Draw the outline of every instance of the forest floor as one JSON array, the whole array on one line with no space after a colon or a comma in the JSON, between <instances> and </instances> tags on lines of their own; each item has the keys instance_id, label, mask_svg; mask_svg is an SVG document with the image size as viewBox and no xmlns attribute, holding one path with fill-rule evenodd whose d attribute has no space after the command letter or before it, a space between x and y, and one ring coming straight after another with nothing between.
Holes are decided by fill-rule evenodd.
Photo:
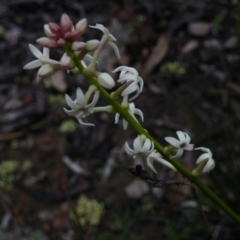
<instances>
[{"instance_id":1,"label":"forest floor","mask_svg":"<svg viewBox=\"0 0 240 240\"><path fill-rule=\"evenodd\" d=\"M49 22L59 23L62 13L68 14L74 23L85 17L91 26L101 22L116 37L121 56L119 61L111 48L105 49L98 62L99 70L109 72L121 65L135 67L144 81L144 91L134 102L144 114L143 126L166 147L165 136L175 136L176 131L180 130L189 133L196 147L204 146L210 148L217 167L200 178L236 212L240 213L238 201L240 194L238 183L240 179L240 124L240 42L240 7L236 1L219 0L215 1L151 1L142 0L132 1L93 1L1 0L0 6L0 207L0 240L108 240L113 239L124 240L183 240L187 239L206 240L211 237L201 212L198 207L197 200L201 202L215 239L224 240L239 239L239 232L234 223L198 190L198 200L188 185L165 185L160 188L153 187L151 183L138 179L127 170L136 164L124 151L124 144L127 140L130 144L137 135L130 125L125 132L120 124L114 125L114 114L99 113L90 116L88 121L96 124L94 128L81 125L62 110L66 107L64 93L75 96L77 86L86 91L88 82L82 77L60 71L52 78L42 80L38 85L34 84L37 70L25 71L22 66L35 59L28 47L29 42L37 47L36 39L44 35L43 25ZM155 166L159 173L157 177L165 181L182 179L181 174L176 174L156 163ZM191 171L195 166L195 160L199 153L186 152L181 162ZM89 28L81 41L101 38L100 31ZM16 167L14 172L3 173L4 164L11 162ZM53 50L51 57L57 59L62 56L60 52ZM101 98L98 105L103 107L107 103ZM93 216L97 224L89 223ZM84 205L78 206L79 200ZM117 79L117 74L112 76Z\"/></svg>"}]
</instances>

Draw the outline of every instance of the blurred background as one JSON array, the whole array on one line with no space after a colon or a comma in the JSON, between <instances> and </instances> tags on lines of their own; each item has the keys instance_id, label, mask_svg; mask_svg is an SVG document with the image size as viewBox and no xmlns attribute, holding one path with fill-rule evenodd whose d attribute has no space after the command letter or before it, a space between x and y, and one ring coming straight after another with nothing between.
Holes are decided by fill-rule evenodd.
<instances>
[{"instance_id":1,"label":"blurred background","mask_svg":"<svg viewBox=\"0 0 240 240\"><path fill-rule=\"evenodd\" d=\"M130 126L125 132L120 125L114 125L114 115L102 113L91 115L88 120L95 124L94 128L80 125L75 118L68 117L63 110L65 103L64 94L66 93L75 98L76 89L79 85L84 91L88 88L88 83L83 77L59 71L52 77L34 86L37 70L25 71L22 66L35 59L28 47L28 43L35 44L36 39L44 35L42 25L51 22L59 23L62 14L67 13L75 24L82 18L87 18L89 25L100 23L107 27L116 38L121 54L121 59L117 60L111 48L106 48L99 60L99 69L110 73L115 68L121 65L136 67L145 82L144 92L133 102L144 114L144 127L162 144L166 147L165 136L175 136L177 130L185 131L190 135L196 147L204 146L211 149L216 163L216 168L209 173L201 176L202 180L238 214L240 211L239 200L240 160L240 73L239 69L240 31L240 4L235 0L202 1L165 0L157 1L136 0L109 1L101 0L78 1L16 0L0 0L0 207L0 240L73 240L77 239L106 240L114 239L138 240L153 239L180 240L189 239L204 240L212 239L196 200L201 203L215 238L220 240L239 239L239 231L234 223L205 196L197 190L198 200L187 185L166 185L156 188L132 175L127 169L137 164L125 154L123 146L126 140L130 144L137 134ZM155 166L159 173L158 178L166 181L183 179L180 175L172 172L156 163ZM199 152L186 152L180 161L190 170L194 169ZM102 32L89 28L82 40L100 39ZM51 58L58 59L63 54L58 51L51 51ZM98 105L103 107L107 103L101 98ZM116 80L118 75L112 75Z\"/></svg>"}]
</instances>

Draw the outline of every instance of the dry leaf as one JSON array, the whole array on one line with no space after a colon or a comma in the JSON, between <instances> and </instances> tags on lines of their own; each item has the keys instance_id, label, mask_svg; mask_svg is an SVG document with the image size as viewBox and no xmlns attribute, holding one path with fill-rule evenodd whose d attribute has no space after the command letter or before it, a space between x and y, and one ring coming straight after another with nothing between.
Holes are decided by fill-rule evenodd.
<instances>
[{"instance_id":1,"label":"dry leaf","mask_svg":"<svg viewBox=\"0 0 240 240\"><path fill-rule=\"evenodd\" d=\"M54 88L61 92L65 92L67 88L67 85L65 81L64 82L65 75L64 71L60 70L59 70L55 72L50 78L52 84Z\"/></svg>"},{"instance_id":2,"label":"dry leaf","mask_svg":"<svg viewBox=\"0 0 240 240\"><path fill-rule=\"evenodd\" d=\"M143 66L141 72L141 74L143 77L151 73L152 69L163 60L167 53L169 48L169 44L170 42L168 36L165 34L163 34L159 36L157 43L152 52L152 53Z\"/></svg>"}]
</instances>

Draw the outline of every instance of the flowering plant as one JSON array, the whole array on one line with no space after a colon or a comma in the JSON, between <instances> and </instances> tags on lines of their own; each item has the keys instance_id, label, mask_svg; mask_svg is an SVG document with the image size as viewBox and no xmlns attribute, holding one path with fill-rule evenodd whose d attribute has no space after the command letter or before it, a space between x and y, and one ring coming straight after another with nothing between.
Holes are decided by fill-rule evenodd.
<instances>
[{"instance_id":1,"label":"flowering plant","mask_svg":"<svg viewBox=\"0 0 240 240\"><path fill-rule=\"evenodd\" d=\"M181 131L177 131L178 139L171 137L164 138L170 145L164 148L141 125L134 115L138 115L144 121L142 110L136 108L134 103L131 101L137 98L143 90L144 81L139 75L138 71L132 67L121 66L113 70L113 74L120 71L119 79L116 82L109 73L97 71L97 61L102 52L107 45L112 47L117 57L120 58L120 51L115 43L116 39L102 24L97 24L89 27L99 30L103 33L101 40L92 39L86 42L79 41L87 29L87 19L80 20L75 26L67 15L63 13L60 25L55 23L51 23L44 25L44 30L47 37L41 37L37 41L43 48L43 54L31 44L29 46L31 51L38 59L26 64L24 68L29 69L41 67L37 74L37 82L42 78L51 76L57 69L65 69L75 74L80 74L84 76L90 85L85 95L80 87L76 92L76 99L72 100L70 96L65 96L67 104L70 109L64 109L68 115L76 117L81 125L94 126L94 124L83 121L83 119L96 112L102 112L115 113L115 123L119 123L120 115L123 119L123 127L125 131L130 124L140 135L133 141L133 147L132 149L126 141L125 145L125 150L128 155L141 160L144 166L149 167L156 175L157 172L153 165L154 161L162 164L174 171L178 171L181 173L202 190L221 208L231 216L236 221L240 223L240 218L233 212L201 181L196 177L203 173L208 172L214 168L215 164L210 150L204 147L194 148L194 144L190 143L191 139L187 133ZM183 156L184 150L188 151L201 150L204 152L195 162L199 165L191 172L184 167L177 159ZM50 49L57 49L63 52L62 58L58 61L50 59L49 54ZM97 105L100 95L105 98L110 105L98 107ZM109 94L108 90L115 89ZM118 84L121 84L118 88L114 87ZM93 100L89 101L93 94ZM130 97L131 93L135 95Z\"/></svg>"}]
</instances>

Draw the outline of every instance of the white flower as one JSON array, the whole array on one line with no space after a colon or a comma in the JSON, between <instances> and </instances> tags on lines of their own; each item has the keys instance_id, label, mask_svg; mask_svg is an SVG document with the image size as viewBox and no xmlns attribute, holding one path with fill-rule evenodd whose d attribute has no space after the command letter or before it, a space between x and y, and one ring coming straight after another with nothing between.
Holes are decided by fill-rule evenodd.
<instances>
[{"instance_id":1,"label":"white flower","mask_svg":"<svg viewBox=\"0 0 240 240\"><path fill-rule=\"evenodd\" d=\"M79 87L77 90L77 97L74 101L68 96L70 95L65 94L65 98L68 105L71 109L71 110L64 109L67 114L71 116L75 116L81 124L88 126L94 126L94 124L90 123L84 123L82 120L82 118L84 118L88 116L93 113L95 109L94 108L98 101L99 97L99 91L96 91L93 98L92 102L89 105L88 103L88 99L86 100L84 95L81 89Z\"/></svg>"},{"instance_id":2,"label":"white flower","mask_svg":"<svg viewBox=\"0 0 240 240\"><path fill-rule=\"evenodd\" d=\"M141 156L147 157L145 156L147 156L153 151L154 147L154 143L144 135L139 136L134 140L133 145L133 149L130 148L127 142L125 144L125 149L126 153L134 158Z\"/></svg>"},{"instance_id":3,"label":"white flower","mask_svg":"<svg viewBox=\"0 0 240 240\"><path fill-rule=\"evenodd\" d=\"M184 150L188 150L189 151L193 150L194 146L194 144L190 144L191 138L186 133L181 131L177 131L176 133L178 136L179 140L172 137L165 137L165 140L177 149L177 153L173 156L170 157L173 158L180 158L183 154Z\"/></svg>"},{"instance_id":4,"label":"white flower","mask_svg":"<svg viewBox=\"0 0 240 240\"><path fill-rule=\"evenodd\" d=\"M176 169L172 164L167 161L163 159L162 155L155 150L153 151L148 155L147 160L147 165L150 169L156 173L157 173L157 172L154 167L153 164L154 161L156 161L170 168L174 171L176 171Z\"/></svg>"},{"instance_id":5,"label":"white flower","mask_svg":"<svg viewBox=\"0 0 240 240\"><path fill-rule=\"evenodd\" d=\"M31 51L36 58L39 58L36 60L32 61L24 66L23 68L26 69L32 69L37 68L41 66L42 67L38 70L37 77L37 83L41 78L45 77L48 77L52 75L57 67L60 67L60 63L57 61L53 60L49 58L49 48L44 47L43 49L43 53L40 52L36 47L31 44L29 44L29 47Z\"/></svg>"},{"instance_id":6,"label":"white flower","mask_svg":"<svg viewBox=\"0 0 240 240\"><path fill-rule=\"evenodd\" d=\"M136 108L135 109L135 105L134 103L130 103L128 109L129 114L138 122L135 116L134 116L135 114L140 116L141 120L144 121L143 116L143 114L141 110ZM126 130L128 126L128 122L124 119L123 120L123 129ZM120 114L118 113L116 113L115 118L115 124L117 124L119 120Z\"/></svg>"},{"instance_id":7,"label":"white flower","mask_svg":"<svg viewBox=\"0 0 240 240\"><path fill-rule=\"evenodd\" d=\"M103 32L104 36L106 39L106 40L108 43L113 49L116 54L118 59L120 59L120 55L118 47L116 46L117 45L112 42L117 40L116 39L112 34L110 34L108 29L106 28L101 24L96 24L96 26L88 26L95 29L97 29Z\"/></svg>"},{"instance_id":8,"label":"white flower","mask_svg":"<svg viewBox=\"0 0 240 240\"><path fill-rule=\"evenodd\" d=\"M124 66L120 66L113 71L114 73L120 71L121 71L119 78L117 82L120 82L121 84L125 83L132 82L122 93L121 95L124 96L128 95L136 91L136 94L129 100L132 100L139 96L139 95L142 91L144 83L142 78L139 75L136 69L135 69L131 67Z\"/></svg>"},{"instance_id":9,"label":"white flower","mask_svg":"<svg viewBox=\"0 0 240 240\"><path fill-rule=\"evenodd\" d=\"M44 47L43 49L43 53L40 52L36 47L31 44L29 44L29 47L31 51L36 58L38 58L38 60L35 60L27 64L22 68L27 69L32 69L37 68L44 65L45 64L55 65L58 66L59 64L59 62L51 59L49 59L49 48Z\"/></svg>"},{"instance_id":10,"label":"white flower","mask_svg":"<svg viewBox=\"0 0 240 240\"><path fill-rule=\"evenodd\" d=\"M201 150L206 153L204 153L201 155L199 157L196 162L196 164L198 164L204 161L207 161L202 170L203 173L208 172L214 168L215 166L215 162L213 158L212 157L212 151L211 153L210 149L203 147L197 147L199 148L195 148L195 150Z\"/></svg>"}]
</instances>

